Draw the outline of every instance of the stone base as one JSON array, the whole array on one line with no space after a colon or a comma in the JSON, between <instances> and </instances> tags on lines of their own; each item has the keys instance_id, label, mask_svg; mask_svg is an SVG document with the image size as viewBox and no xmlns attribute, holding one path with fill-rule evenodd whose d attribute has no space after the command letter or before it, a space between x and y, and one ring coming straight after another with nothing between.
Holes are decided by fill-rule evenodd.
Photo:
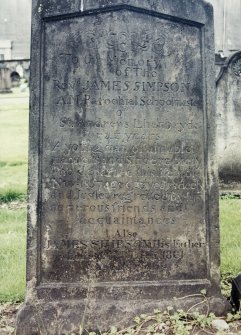
<instances>
[{"instance_id":1,"label":"stone base","mask_svg":"<svg viewBox=\"0 0 241 335\"><path fill-rule=\"evenodd\" d=\"M124 301L102 301L90 300L74 301L76 300L57 302L40 302L33 305L27 303L23 305L17 316L16 331L16 335L65 335L74 333L79 334L80 326L89 331L107 331L112 325L119 329L130 326L134 323L133 321L134 317L143 313L150 314L156 309L165 310L168 306L172 306L176 309L181 309L192 312L197 310L203 313L207 313L207 311L213 312L217 315L224 315L230 308L228 302L222 298L213 298L209 299L208 306L201 297L195 296L186 298L169 301L156 301L146 300Z\"/></svg>"},{"instance_id":2,"label":"stone base","mask_svg":"<svg viewBox=\"0 0 241 335\"><path fill-rule=\"evenodd\" d=\"M231 194L235 196L237 196L241 194L241 179L240 175L236 176L232 175L225 174L227 175L220 175L219 178L219 186L220 194Z\"/></svg>"},{"instance_id":3,"label":"stone base","mask_svg":"<svg viewBox=\"0 0 241 335\"><path fill-rule=\"evenodd\" d=\"M239 198L241 194L241 183L231 183L227 184L222 183L220 186L219 192L221 196L226 195L233 195L231 196L235 197Z\"/></svg>"}]
</instances>

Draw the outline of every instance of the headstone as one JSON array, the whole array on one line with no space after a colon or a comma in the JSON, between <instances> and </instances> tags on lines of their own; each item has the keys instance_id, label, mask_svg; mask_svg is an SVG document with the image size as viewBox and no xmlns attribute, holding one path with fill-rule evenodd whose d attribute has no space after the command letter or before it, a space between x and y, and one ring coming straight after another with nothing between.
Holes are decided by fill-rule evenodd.
<instances>
[{"instance_id":1,"label":"headstone","mask_svg":"<svg viewBox=\"0 0 241 335\"><path fill-rule=\"evenodd\" d=\"M210 309L222 314L224 306L219 287L218 195L214 146L215 142L215 106L213 20L212 7L203 1L180 0L146 1L142 0L104 1L82 1L79 7L75 1L58 1L56 8L47 1L33 1L32 63L29 201L27 281L27 299L17 318L17 334L68 334L80 328L106 330L112 325L120 327L130 324L133 316L140 313L152 312L154 308L163 309L171 304L183 308L191 308L204 298L197 295L205 288L210 299Z\"/></svg>"},{"instance_id":2,"label":"headstone","mask_svg":"<svg viewBox=\"0 0 241 335\"><path fill-rule=\"evenodd\" d=\"M10 73L10 69L9 69L5 67L1 67L0 65L0 93L11 93L11 82Z\"/></svg>"},{"instance_id":3,"label":"headstone","mask_svg":"<svg viewBox=\"0 0 241 335\"><path fill-rule=\"evenodd\" d=\"M239 51L230 56L226 61L220 72L217 82L217 118L218 120L217 124L218 128L217 138L218 160L219 166L220 184L222 192L241 192L241 149L240 145L241 135L241 52Z\"/></svg>"}]
</instances>

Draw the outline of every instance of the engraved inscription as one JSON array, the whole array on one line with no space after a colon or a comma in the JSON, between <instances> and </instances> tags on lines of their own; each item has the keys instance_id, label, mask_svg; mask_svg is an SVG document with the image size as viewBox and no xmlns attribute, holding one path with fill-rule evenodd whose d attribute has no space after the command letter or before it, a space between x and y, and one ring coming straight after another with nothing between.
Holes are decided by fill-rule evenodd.
<instances>
[{"instance_id":1,"label":"engraved inscription","mask_svg":"<svg viewBox=\"0 0 241 335\"><path fill-rule=\"evenodd\" d=\"M123 12L125 20L119 23L118 31L112 24L113 20L118 20L118 13L102 13L101 29L91 24L91 16L46 23L45 32L46 45L45 56L43 116L42 191L42 234L41 269L43 282L57 281L76 282L87 279L94 270L96 281L154 280L177 279L180 275L188 279L206 278L206 237L204 191L205 186L204 161L203 89L201 71L201 34L199 28L154 17L151 23L144 14ZM133 14L140 23L141 29L138 33L131 23ZM66 273L60 273L58 262L64 263ZM194 269L191 275L188 271L189 265ZM65 71L58 71L64 62ZM187 271L180 267L185 263Z\"/></svg>"}]
</instances>

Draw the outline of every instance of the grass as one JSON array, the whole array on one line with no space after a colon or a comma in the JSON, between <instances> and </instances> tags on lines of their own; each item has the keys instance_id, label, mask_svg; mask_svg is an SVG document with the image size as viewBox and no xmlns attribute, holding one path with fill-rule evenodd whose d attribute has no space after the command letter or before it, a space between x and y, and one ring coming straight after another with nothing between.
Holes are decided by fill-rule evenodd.
<instances>
[{"instance_id":1,"label":"grass","mask_svg":"<svg viewBox=\"0 0 241 335\"><path fill-rule=\"evenodd\" d=\"M230 273L236 276L241 270L241 240L240 236L241 230L241 199L220 199L220 219L221 241L221 269L222 273Z\"/></svg>"},{"instance_id":2,"label":"grass","mask_svg":"<svg viewBox=\"0 0 241 335\"><path fill-rule=\"evenodd\" d=\"M16 200L20 201L26 199L27 179L28 131L28 93L21 93L18 88L14 88L14 94L0 95L0 141L1 145L0 154L0 203L8 203ZM26 232L26 209L14 209L0 208L0 302L19 301L23 300L25 292L25 286Z\"/></svg>"},{"instance_id":3,"label":"grass","mask_svg":"<svg viewBox=\"0 0 241 335\"><path fill-rule=\"evenodd\" d=\"M0 118L1 130L0 134L1 148L0 158L1 162L10 163L19 162L27 162L28 134L28 106L26 104L15 106L0 106Z\"/></svg>"},{"instance_id":4,"label":"grass","mask_svg":"<svg viewBox=\"0 0 241 335\"><path fill-rule=\"evenodd\" d=\"M25 163L25 164L17 166L12 166L8 164L3 167L0 167L0 203L5 198L7 199L9 193L16 192L16 194L20 195L24 198L26 196L27 182L27 163ZM13 200L17 200L18 196L17 195L16 199L10 199Z\"/></svg>"},{"instance_id":5,"label":"grass","mask_svg":"<svg viewBox=\"0 0 241 335\"><path fill-rule=\"evenodd\" d=\"M12 189L7 189L7 190L0 193L0 203L8 203L14 201L21 201L26 200L26 194L20 191L19 191Z\"/></svg>"},{"instance_id":6,"label":"grass","mask_svg":"<svg viewBox=\"0 0 241 335\"><path fill-rule=\"evenodd\" d=\"M26 195L27 175L28 140L28 103L27 94L19 92L15 88L15 93L6 95L0 95L0 141L1 145L0 154L0 202L23 199ZM17 97L22 97L23 99L19 99L13 100ZM14 104L13 101L21 102ZM15 193L16 197L13 197ZM4 98L9 98L9 100Z\"/></svg>"},{"instance_id":7,"label":"grass","mask_svg":"<svg viewBox=\"0 0 241 335\"><path fill-rule=\"evenodd\" d=\"M25 283L26 279L25 275L26 249L26 209L8 210L10 209L0 209L0 238L1 242L0 247L0 302L15 302L24 300L25 290Z\"/></svg>"}]
</instances>

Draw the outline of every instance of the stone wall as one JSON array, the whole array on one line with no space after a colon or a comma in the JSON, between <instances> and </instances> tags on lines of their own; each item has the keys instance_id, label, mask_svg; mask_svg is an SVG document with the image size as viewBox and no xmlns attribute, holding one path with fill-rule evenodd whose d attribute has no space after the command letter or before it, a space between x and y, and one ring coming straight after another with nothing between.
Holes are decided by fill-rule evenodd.
<instances>
[{"instance_id":1,"label":"stone wall","mask_svg":"<svg viewBox=\"0 0 241 335\"><path fill-rule=\"evenodd\" d=\"M23 0L19 1L13 0L0 0L0 42L7 41L12 41L12 50L11 59L21 59L30 58L30 41L31 19L31 0ZM10 58L4 57L5 60L9 60Z\"/></svg>"},{"instance_id":2,"label":"stone wall","mask_svg":"<svg viewBox=\"0 0 241 335\"><path fill-rule=\"evenodd\" d=\"M215 37L215 49L216 53L222 52L223 56L227 56L234 51L241 50L241 40L240 36L241 28L241 0L207 0L212 4L214 8Z\"/></svg>"}]
</instances>

